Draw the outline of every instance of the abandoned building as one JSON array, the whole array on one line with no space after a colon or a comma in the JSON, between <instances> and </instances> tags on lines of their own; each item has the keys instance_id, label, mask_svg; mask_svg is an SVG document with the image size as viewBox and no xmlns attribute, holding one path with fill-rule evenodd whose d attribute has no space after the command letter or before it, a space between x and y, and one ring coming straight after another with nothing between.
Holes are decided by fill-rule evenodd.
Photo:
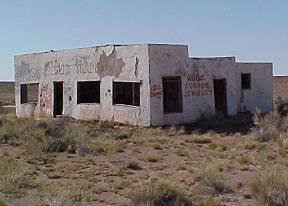
<instances>
[{"instance_id":1,"label":"abandoned building","mask_svg":"<svg viewBox=\"0 0 288 206\"><path fill-rule=\"evenodd\" d=\"M193 122L203 116L219 114L224 115L235 115L240 112L254 112L257 107L264 113L272 111L272 85L273 67L272 63L240 63L235 61L235 57L189 58L187 45L180 45L138 44L140 45L111 45L19 55L15 56L14 61L15 70L16 110L17 117L49 117L68 116L78 119L91 119L106 120L145 126L187 123Z\"/></svg>"}]
</instances>

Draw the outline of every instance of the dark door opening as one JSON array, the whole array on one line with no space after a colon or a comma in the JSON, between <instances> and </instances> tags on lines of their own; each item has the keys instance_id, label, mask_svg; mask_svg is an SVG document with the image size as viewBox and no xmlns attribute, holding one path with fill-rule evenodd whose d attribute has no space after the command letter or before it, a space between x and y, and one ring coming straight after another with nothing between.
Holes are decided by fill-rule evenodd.
<instances>
[{"instance_id":1,"label":"dark door opening","mask_svg":"<svg viewBox=\"0 0 288 206\"><path fill-rule=\"evenodd\" d=\"M59 115L62 115L63 113L63 82L53 82L54 84L54 103L53 116L55 117Z\"/></svg>"},{"instance_id":2,"label":"dark door opening","mask_svg":"<svg viewBox=\"0 0 288 206\"><path fill-rule=\"evenodd\" d=\"M225 116L226 114L227 116L227 105L226 88L226 79L217 79L213 80L214 89L215 107L216 113L217 115L221 114Z\"/></svg>"}]
</instances>

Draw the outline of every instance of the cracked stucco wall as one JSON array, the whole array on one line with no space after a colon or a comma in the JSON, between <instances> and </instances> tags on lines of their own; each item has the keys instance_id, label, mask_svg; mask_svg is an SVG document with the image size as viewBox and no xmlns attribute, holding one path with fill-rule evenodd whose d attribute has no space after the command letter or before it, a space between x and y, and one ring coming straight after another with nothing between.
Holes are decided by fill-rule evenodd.
<instances>
[{"instance_id":1,"label":"cracked stucco wall","mask_svg":"<svg viewBox=\"0 0 288 206\"><path fill-rule=\"evenodd\" d=\"M188 53L188 47L185 45L149 45L150 76L151 120L151 124L156 125L185 123L195 121L203 116L207 116L215 114L215 105L213 79L226 79L227 101L227 109L229 115L234 115L239 112L243 111L243 107L248 111L254 112L257 107L264 112L269 112L272 108L272 64L259 63L255 64L247 64L237 63L234 57L204 58L189 58ZM183 113L164 114L163 108L162 76L181 76L182 89ZM241 91L241 72L251 72L252 79L251 83L253 87L248 91ZM244 102L240 104L241 96L241 92L244 93Z\"/></svg>"},{"instance_id":2,"label":"cracked stucco wall","mask_svg":"<svg viewBox=\"0 0 288 206\"><path fill-rule=\"evenodd\" d=\"M241 76L241 73L251 73L251 90L243 89L237 90L238 92L237 96L238 100L237 103L238 103L237 107L239 111L249 111L254 113L256 110L255 104L261 112L266 113L272 110L273 104L272 100L273 98L273 90L272 86L273 82L273 65L270 63L236 63L237 76ZM240 79L237 79L237 84L241 89L241 84Z\"/></svg>"},{"instance_id":3,"label":"cracked stucco wall","mask_svg":"<svg viewBox=\"0 0 288 206\"><path fill-rule=\"evenodd\" d=\"M67 116L71 116L78 119L89 119L112 120L124 123L128 122L132 124L146 125L150 125L150 101L149 96L141 96L140 101L141 107L112 105L113 81L132 81L141 82L140 91L141 94L149 93L149 76L148 45L139 45L119 46L109 45L96 47L66 50L54 52L48 52L15 56L14 61L16 86L15 84L16 94L16 112L17 116L52 116L54 103L53 88L53 82L62 81L64 82L63 114ZM93 80L97 81L101 80L100 91L100 104L77 104L77 81L91 81ZM20 84L29 83L39 83L39 100L36 106L29 104L20 104Z\"/></svg>"},{"instance_id":4,"label":"cracked stucco wall","mask_svg":"<svg viewBox=\"0 0 288 206\"><path fill-rule=\"evenodd\" d=\"M273 65L268 63L239 63L235 61L235 57L197 58L189 58L187 45L150 45L112 45L87 48L65 50L56 52L48 52L16 56L14 61L15 67L16 112L17 116L52 116L54 104L53 89L53 81L64 81L64 102L63 107L64 115L80 119L99 119L146 126L151 125L176 124L192 122L202 117L215 114L215 105L213 79L226 79L227 99L227 109L229 115L234 115L240 112L247 111L254 112L257 107L263 112L269 112L272 108L272 75ZM163 95L162 76L181 76L183 113L163 114ZM140 91L140 107L121 105L112 105L113 89L113 81L130 81L141 82ZM101 80L100 91L100 104L77 104L77 81L93 81ZM24 83L39 83L39 100L37 105L27 104L20 104L20 86ZM241 73L251 73L252 90L241 90Z\"/></svg>"}]
</instances>

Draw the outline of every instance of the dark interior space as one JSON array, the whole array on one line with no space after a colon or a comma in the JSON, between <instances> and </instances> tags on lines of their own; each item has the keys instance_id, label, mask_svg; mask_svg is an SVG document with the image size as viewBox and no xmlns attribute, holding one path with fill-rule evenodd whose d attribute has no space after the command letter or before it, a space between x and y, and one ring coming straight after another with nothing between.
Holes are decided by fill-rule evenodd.
<instances>
[{"instance_id":1,"label":"dark interior space","mask_svg":"<svg viewBox=\"0 0 288 206\"><path fill-rule=\"evenodd\" d=\"M242 73L241 76L241 88L244 89L251 89L251 74L249 73Z\"/></svg>"},{"instance_id":2,"label":"dark interior space","mask_svg":"<svg viewBox=\"0 0 288 206\"><path fill-rule=\"evenodd\" d=\"M181 113L183 110L182 102L181 77L164 77L162 78L163 90L163 105L164 113Z\"/></svg>"},{"instance_id":3,"label":"dark interior space","mask_svg":"<svg viewBox=\"0 0 288 206\"><path fill-rule=\"evenodd\" d=\"M113 104L122 104L136 106L140 106L140 83L138 82L113 82Z\"/></svg>"},{"instance_id":4,"label":"dark interior space","mask_svg":"<svg viewBox=\"0 0 288 206\"><path fill-rule=\"evenodd\" d=\"M54 84L54 109L53 116L56 117L58 115L62 115L63 113L63 82L53 82Z\"/></svg>"},{"instance_id":5,"label":"dark interior space","mask_svg":"<svg viewBox=\"0 0 288 206\"><path fill-rule=\"evenodd\" d=\"M226 79L214 79L213 81L214 89L214 93L215 105L216 115L222 115L226 116L227 114L227 104L226 87Z\"/></svg>"},{"instance_id":6,"label":"dark interior space","mask_svg":"<svg viewBox=\"0 0 288 206\"><path fill-rule=\"evenodd\" d=\"M39 88L39 84L37 83L32 83L30 84L21 84L20 87L20 100L21 104L28 103L36 103L38 102Z\"/></svg>"},{"instance_id":7,"label":"dark interior space","mask_svg":"<svg viewBox=\"0 0 288 206\"><path fill-rule=\"evenodd\" d=\"M77 104L86 103L100 103L100 81L86 81L84 82L78 82L77 85Z\"/></svg>"}]
</instances>

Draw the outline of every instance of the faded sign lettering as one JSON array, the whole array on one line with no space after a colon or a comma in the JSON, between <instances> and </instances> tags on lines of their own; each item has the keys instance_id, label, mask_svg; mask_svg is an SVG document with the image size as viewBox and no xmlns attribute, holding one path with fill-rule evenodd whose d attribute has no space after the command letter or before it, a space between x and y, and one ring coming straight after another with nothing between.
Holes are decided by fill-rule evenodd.
<instances>
[{"instance_id":1,"label":"faded sign lettering","mask_svg":"<svg viewBox=\"0 0 288 206\"><path fill-rule=\"evenodd\" d=\"M85 60L77 60L75 64L67 64L59 63L56 59L55 61L51 61L45 64L44 71L44 75L67 75L71 73L81 74L90 73L95 73L97 72L96 65L94 62L90 63Z\"/></svg>"},{"instance_id":2,"label":"faded sign lettering","mask_svg":"<svg viewBox=\"0 0 288 206\"><path fill-rule=\"evenodd\" d=\"M204 75L193 74L187 76L187 82L185 85L185 93L184 95L185 97L190 96L201 96L212 95L212 89L208 81L206 80Z\"/></svg>"},{"instance_id":3,"label":"faded sign lettering","mask_svg":"<svg viewBox=\"0 0 288 206\"><path fill-rule=\"evenodd\" d=\"M153 97L160 98L162 93L161 88L161 86L159 85L152 85L151 88L150 92L150 96Z\"/></svg>"}]
</instances>

